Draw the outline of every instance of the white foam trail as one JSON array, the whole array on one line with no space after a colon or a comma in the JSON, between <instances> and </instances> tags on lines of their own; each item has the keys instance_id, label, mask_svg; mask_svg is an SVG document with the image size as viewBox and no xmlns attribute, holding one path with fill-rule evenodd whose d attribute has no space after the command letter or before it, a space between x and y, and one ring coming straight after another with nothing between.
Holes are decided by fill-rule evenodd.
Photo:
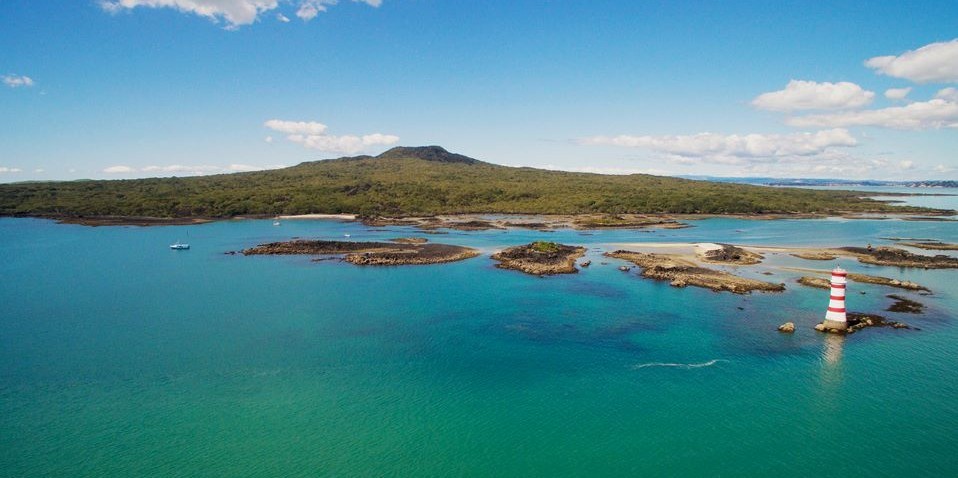
<instances>
[{"instance_id":1,"label":"white foam trail","mask_svg":"<svg viewBox=\"0 0 958 478\"><path fill-rule=\"evenodd\" d=\"M653 362L634 365L632 369L640 369L648 367L675 367L689 369L708 367L720 362L729 362L729 360L721 359L715 359L700 363L671 363Z\"/></svg>"}]
</instances>

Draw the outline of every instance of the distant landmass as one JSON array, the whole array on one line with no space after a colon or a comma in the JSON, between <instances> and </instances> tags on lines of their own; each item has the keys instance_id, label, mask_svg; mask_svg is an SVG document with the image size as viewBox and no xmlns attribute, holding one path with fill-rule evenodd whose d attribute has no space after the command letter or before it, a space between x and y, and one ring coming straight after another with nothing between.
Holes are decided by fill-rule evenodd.
<instances>
[{"instance_id":1,"label":"distant landmass","mask_svg":"<svg viewBox=\"0 0 958 478\"><path fill-rule=\"evenodd\" d=\"M952 180L930 180L908 181L827 179L807 178L780 178L758 177L723 177L701 176L680 176L687 179L771 186L827 186L850 187L860 186L873 187L898 187L921 188L958 188L958 181Z\"/></svg>"},{"instance_id":2,"label":"distant landmass","mask_svg":"<svg viewBox=\"0 0 958 478\"><path fill-rule=\"evenodd\" d=\"M862 197L861 192L768 187L647 175L603 175L500 166L450 152L438 146L393 148L375 157L361 156L307 162L283 169L206 176L116 180L91 180L0 184L0 215L69 218L105 217L226 218L238 216L353 213L364 217L480 213L572 214L600 213L781 214L806 213L830 214L850 212L932 212L922 208L898 206Z\"/></svg>"}]
</instances>

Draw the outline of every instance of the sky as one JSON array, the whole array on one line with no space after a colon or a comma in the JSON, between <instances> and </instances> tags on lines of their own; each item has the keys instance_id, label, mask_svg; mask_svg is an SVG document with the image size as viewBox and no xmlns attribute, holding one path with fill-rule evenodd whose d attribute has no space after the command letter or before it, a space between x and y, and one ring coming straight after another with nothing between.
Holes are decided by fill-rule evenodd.
<instances>
[{"instance_id":1,"label":"sky","mask_svg":"<svg viewBox=\"0 0 958 478\"><path fill-rule=\"evenodd\" d=\"M958 1L755 1L289 0L5 0L0 6L0 182L197 175L276 168L315 160L381 152L393 146L435 145L491 163L597 173L874 179L958 179Z\"/></svg>"}]
</instances>

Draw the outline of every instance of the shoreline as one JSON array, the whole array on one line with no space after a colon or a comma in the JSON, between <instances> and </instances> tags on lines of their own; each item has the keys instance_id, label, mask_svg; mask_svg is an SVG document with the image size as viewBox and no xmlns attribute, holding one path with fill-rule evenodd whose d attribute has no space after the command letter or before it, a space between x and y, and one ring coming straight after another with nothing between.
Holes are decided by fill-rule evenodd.
<instances>
[{"instance_id":1,"label":"shoreline","mask_svg":"<svg viewBox=\"0 0 958 478\"><path fill-rule=\"evenodd\" d=\"M76 224L90 226L141 226L192 225L234 220L317 220L362 221L374 227L383 227L391 225L422 227L427 230L444 228L470 230L497 229L528 229L546 231L561 229L593 230L612 229L677 229L695 226L682 222L715 219L768 220L796 220L838 218L853 220L951 221L958 220L958 210L933 210L918 214L911 212L892 213L888 212L863 213L850 211L831 214L813 213L696 214L692 213L607 214L599 213L565 214L483 213L365 217L350 213L317 213L293 215L253 214L224 217L191 216L187 217L111 216L75 216L52 214L13 214L0 217L48 219L65 224Z\"/></svg>"}]
</instances>

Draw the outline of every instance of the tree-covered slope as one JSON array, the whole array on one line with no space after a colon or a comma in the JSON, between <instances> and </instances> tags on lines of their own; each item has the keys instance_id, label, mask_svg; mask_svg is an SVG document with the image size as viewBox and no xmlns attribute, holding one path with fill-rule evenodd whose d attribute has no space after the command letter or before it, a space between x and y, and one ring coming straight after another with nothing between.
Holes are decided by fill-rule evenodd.
<instances>
[{"instance_id":1,"label":"tree-covered slope","mask_svg":"<svg viewBox=\"0 0 958 478\"><path fill-rule=\"evenodd\" d=\"M363 215L413 215L467 213L547 213L564 214L587 213L813 213L909 210L858 197L854 192L761 187L643 175L616 176L507 167L486 163L433 146L416 148L394 148L376 157L364 156L309 162L278 170L195 177L21 183L0 185L0 215L83 216L220 217L259 214L356 213Z\"/></svg>"}]
</instances>

